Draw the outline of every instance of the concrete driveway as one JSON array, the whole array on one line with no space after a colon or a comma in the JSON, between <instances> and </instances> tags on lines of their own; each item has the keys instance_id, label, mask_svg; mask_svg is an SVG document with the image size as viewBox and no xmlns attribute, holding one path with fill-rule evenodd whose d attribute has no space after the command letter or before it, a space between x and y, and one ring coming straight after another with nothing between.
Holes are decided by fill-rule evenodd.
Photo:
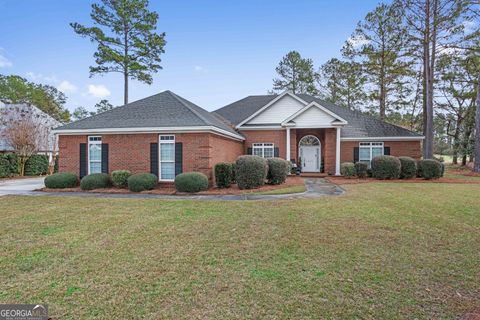
<instances>
[{"instance_id":1,"label":"concrete driveway","mask_svg":"<svg viewBox=\"0 0 480 320\"><path fill-rule=\"evenodd\" d=\"M45 177L34 177L36 178L14 179L0 180L0 196L7 195L23 195L28 194L32 191L44 187L44 181L43 183Z\"/></svg>"}]
</instances>

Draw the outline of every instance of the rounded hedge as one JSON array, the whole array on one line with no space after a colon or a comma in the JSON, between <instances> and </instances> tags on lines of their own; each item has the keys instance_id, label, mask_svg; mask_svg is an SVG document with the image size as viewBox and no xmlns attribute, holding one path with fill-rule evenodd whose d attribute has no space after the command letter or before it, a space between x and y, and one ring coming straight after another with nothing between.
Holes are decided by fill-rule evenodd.
<instances>
[{"instance_id":1,"label":"rounded hedge","mask_svg":"<svg viewBox=\"0 0 480 320\"><path fill-rule=\"evenodd\" d=\"M378 156L372 159L371 163L372 175L375 178L384 180L385 179L397 179L400 177L401 167L401 163L399 159L393 156L384 155Z\"/></svg>"},{"instance_id":2,"label":"rounded hedge","mask_svg":"<svg viewBox=\"0 0 480 320\"><path fill-rule=\"evenodd\" d=\"M214 168L214 172L216 185L219 188L229 188L232 182L232 165L229 163L221 162L223 163L217 163Z\"/></svg>"},{"instance_id":3,"label":"rounded hedge","mask_svg":"<svg viewBox=\"0 0 480 320\"><path fill-rule=\"evenodd\" d=\"M128 179L131 175L131 172L127 170L116 170L112 172L111 177L112 182L114 186L121 188L125 188L128 187Z\"/></svg>"},{"instance_id":4,"label":"rounded hedge","mask_svg":"<svg viewBox=\"0 0 480 320\"><path fill-rule=\"evenodd\" d=\"M340 171L342 175L349 178L355 176L355 174L356 172L354 163L349 162L345 162L341 164Z\"/></svg>"},{"instance_id":5,"label":"rounded hedge","mask_svg":"<svg viewBox=\"0 0 480 320\"><path fill-rule=\"evenodd\" d=\"M240 189L247 189L256 188L260 186L264 185L267 175L268 169L267 161L263 158L258 156L250 155L244 155L237 158L236 163L236 177L237 184Z\"/></svg>"},{"instance_id":6,"label":"rounded hedge","mask_svg":"<svg viewBox=\"0 0 480 320\"><path fill-rule=\"evenodd\" d=\"M208 180L207 176L202 173L198 172L187 172L177 175L175 178L175 186L176 190L180 192L184 192L193 193L206 190L208 189Z\"/></svg>"},{"instance_id":7,"label":"rounded hedge","mask_svg":"<svg viewBox=\"0 0 480 320\"><path fill-rule=\"evenodd\" d=\"M110 182L110 177L108 174L104 173L95 173L86 176L82 178L80 182L80 186L82 190L92 190L102 188L106 188L106 187L110 186L111 180Z\"/></svg>"},{"instance_id":8,"label":"rounded hedge","mask_svg":"<svg viewBox=\"0 0 480 320\"><path fill-rule=\"evenodd\" d=\"M236 165L235 163L231 163L232 172L231 181L232 185L234 183L236 183Z\"/></svg>"},{"instance_id":9,"label":"rounded hedge","mask_svg":"<svg viewBox=\"0 0 480 320\"><path fill-rule=\"evenodd\" d=\"M355 165L355 172L358 178L359 178L363 179L367 177L368 173L368 166L366 163L362 162L356 162Z\"/></svg>"},{"instance_id":10,"label":"rounded hedge","mask_svg":"<svg viewBox=\"0 0 480 320\"><path fill-rule=\"evenodd\" d=\"M269 184L277 185L280 184L284 183L286 179L289 172L289 161L279 158L268 158L267 161L268 168L267 179Z\"/></svg>"},{"instance_id":11,"label":"rounded hedge","mask_svg":"<svg viewBox=\"0 0 480 320\"><path fill-rule=\"evenodd\" d=\"M416 177L417 173L417 167L416 160L410 157L399 157L399 158L401 165L401 169L400 178L403 179L410 179Z\"/></svg>"},{"instance_id":12,"label":"rounded hedge","mask_svg":"<svg viewBox=\"0 0 480 320\"><path fill-rule=\"evenodd\" d=\"M128 189L133 192L140 192L146 190L150 190L154 189L157 185L158 183L158 179L156 175L149 173L138 173L140 174L136 174L132 175L127 179Z\"/></svg>"},{"instance_id":13,"label":"rounded hedge","mask_svg":"<svg viewBox=\"0 0 480 320\"><path fill-rule=\"evenodd\" d=\"M54 174L49 176L44 179L44 181L45 187L50 188L56 189L67 188L72 188L77 186L78 184L78 179L76 175L72 173L56 173Z\"/></svg>"},{"instance_id":14,"label":"rounded hedge","mask_svg":"<svg viewBox=\"0 0 480 320\"><path fill-rule=\"evenodd\" d=\"M425 160L421 160L419 163L419 171L421 172L421 176L425 179L427 180L440 178L442 175L442 165L439 161L431 159L427 159Z\"/></svg>"},{"instance_id":15,"label":"rounded hedge","mask_svg":"<svg viewBox=\"0 0 480 320\"><path fill-rule=\"evenodd\" d=\"M25 170L24 174L27 176L31 176L42 175L46 174L48 172L49 164L48 156L46 155L35 154L31 156L30 156L25 163Z\"/></svg>"}]
</instances>

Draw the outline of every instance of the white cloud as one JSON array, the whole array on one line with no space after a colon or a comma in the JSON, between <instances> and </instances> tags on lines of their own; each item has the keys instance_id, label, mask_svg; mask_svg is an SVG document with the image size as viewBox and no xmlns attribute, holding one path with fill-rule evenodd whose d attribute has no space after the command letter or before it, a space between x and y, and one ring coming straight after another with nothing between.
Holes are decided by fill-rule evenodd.
<instances>
[{"instance_id":1,"label":"white cloud","mask_svg":"<svg viewBox=\"0 0 480 320\"><path fill-rule=\"evenodd\" d=\"M110 95L112 93L103 85L94 85L90 84L92 85L88 85L88 94L96 98L104 98Z\"/></svg>"},{"instance_id":2,"label":"white cloud","mask_svg":"<svg viewBox=\"0 0 480 320\"><path fill-rule=\"evenodd\" d=\"M77 91L77 87L68 81L64 80L57 86L57 89L65 93L73 93Z\"/></svg>"},{"instance_id":3,"label":"white cloud","mask_svg":"<svg viewBox=\"0 0 480 320\"><path fill-rule=\"evenodd\" d=\"M477 23L476 21L465 20L462 24L463 24L465 33L467 33L468 34L473 32L478 28Z\"/></svg>"},{"instance_id":4,"label":"white cloud","mask_svg":"<svg viewBox=\"0 0 480 320\"><path fill-rule=\"evenodd\" d=\"M57 82L57 79L55 75L52 75L46 76L40 73L31 72L27 72L26 75L29 79L35 82L39 81L52 83L53 82Z\"/></svg>"},{"instance_id":5,"label":"white cloud","mask_svg":"<svg viewBox=\"0 0 480 320\"><path fill-rule=\"evenodd\" d=\"M12 62L7 59L6 57L0 54L0 68L4 68L11 67L13 66Z\"/></svg>"},{"instance_id":6,"label":"white cloud","mask_svg":"<svg viewBox=\"0 0 480 320\"><path fill-rule=\"evenodd\" d=\"M202 72L204 73L208 71L207 69L201 66L198 66L198 65L194 67L194 71L197 72Z\"/></svg>"},{"instance_id":7,"label":"white cloud","mask_svg":"<svg viewBox=\"0 0 480 320\"><path fill-rule=\"evenodd\" d=\"M352 36L347 40L354 48L358 48L364 45L366 45L370 43L370 40L366 39L363 37L359 36L355 37Z\"/></svg>"}]
</instances>

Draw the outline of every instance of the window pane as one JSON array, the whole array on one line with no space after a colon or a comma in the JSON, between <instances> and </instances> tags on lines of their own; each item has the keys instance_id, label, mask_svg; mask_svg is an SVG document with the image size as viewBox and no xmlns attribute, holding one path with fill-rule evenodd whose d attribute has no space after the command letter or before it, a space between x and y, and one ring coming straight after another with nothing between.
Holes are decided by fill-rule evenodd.
<instances>
[{"instance_id":1,"label":"window pane","mask_svg":"<svg viewBox=\"0 0 480 320\"><path fill-rule=\"evenodd\" d=\"M101 145L99 144L90 144L89 147L89 158L90 160L94 160L101 161Z\"/></svg>"},{"instance_id":2,"label":"window pane","mask_svg":"<svg viewBox=\"0 0 480 320\"><path fill-rule=\"evenodd\" d=\"M175 177L175 164L172 162L169 162L165 163L161 163L161 179L169 179L173 180Z\"/></svg>"},{"instance_id":3,"label":"window pane","mask_svg":"<svg viewBox=\"0 0 480 320\"><path fill-rule=\"evenodd\" d=\"M274 156L274 152L273 148L265 148L264 151L264 157L267 158L272 157Z\"/></svg>"},{"instance_id":4,"label":"window pane","mask_svg":"<svg viewBox=\"0 0 480 320\"><path fill-rule=\"evenodd\" d=\"M176 146L172 143L167 143L163 144L164 143L160 144L160 161L174 161L175 157L174 156L174 146Z\"/></svg>"},{"instance_id":5,"label":"window pane","mask_svg":"<svg viewBox=\"0 0 480 320\"><path fill-rule=\"evenodd\" d=\"M253 151L253 155L259 156L262 157L263 155L262 148L254 148Z\"/></svg>"},{"instance_id":6,"label":"window pane","mask_svg":"<svg viewBox=\"0 0 480 320\"><path fill-rule=\"evenodd\" d=\"M90 162L90 174L97 173L101 173L101 163L99 162Z\"/></svg>"},{"instance_id":7,"label":"window pane","mask_svg":"<svg viewBox=\"0 0 480 320\"><path fill-rule=\"evenodd\" d=\"M359 150L359 160L370 160L370 148L364 148L360 147Z\"/></svg>"},{"instance_id":8,"label":"window pane","mask_svg":"<svg viewBox=\"0 0 480 320\"><path fill-rule=\"evenodd\" d=\"M383 154L383 148L379 147L373 147L372 150L372 159L377 156L379 156Z\"/></svg>"}]
</instances>

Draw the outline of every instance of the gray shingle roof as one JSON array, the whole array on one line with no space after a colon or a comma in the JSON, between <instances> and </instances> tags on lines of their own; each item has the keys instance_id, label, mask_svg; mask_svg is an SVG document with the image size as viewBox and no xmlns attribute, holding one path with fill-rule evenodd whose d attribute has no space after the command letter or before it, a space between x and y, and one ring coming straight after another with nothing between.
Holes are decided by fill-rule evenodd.
<instances>
[{"instance_id":1,"label":"gray shingle roof","mask_svg":"<svg viewBox=\"0 0 480 320\"><path fill-rule=\"evenodd\" d=\"M345 119L348 123L341 131L342 137L420 137L421 135L406 129L380 120L368 115L366 115L358 111L354 111L306 94L298 94L297 96L308 103L315 101L332 112ZM234 124L237 125L264 106L276 97L276 95L264 95L260 96L250 96L221 108L214 112L222 116Z\"/></svg>"},{"instance_id":2,"label":"gray shingle roof","mask_svg":"<svg viewBox=\"0 0 480 320\"><path fill-rule=\"evenodd\" d=\"M56 130L60 131L64 130L87 129L120 128L153 127L173 127L196 126L213 126L227 131L234 134L239 135L221 116L211 113L168 90L158 94L133 102L93 116L58 127Z\"/></svg>"}]
</instances>

